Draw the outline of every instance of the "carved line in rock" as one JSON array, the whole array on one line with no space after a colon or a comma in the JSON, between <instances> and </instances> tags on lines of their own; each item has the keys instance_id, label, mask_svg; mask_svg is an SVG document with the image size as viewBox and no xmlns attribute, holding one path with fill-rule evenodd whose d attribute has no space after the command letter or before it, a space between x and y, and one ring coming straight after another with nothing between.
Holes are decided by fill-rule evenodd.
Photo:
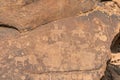
<instances>
[{"instance_id":1,"label":"carved line in rock","mask_svg":"<svg viewBox=\"0 0 120 80\"><path fill-rule=\"evenodd\" d=\"M10 28L18 31L19 32L20 32L16 27L8 25L9 24L0 24L0 27Z\"/></svg>"},{"instance_id":2,"label":"carved line in rock","mask_svg":"<svg viewBox=\"0 0 120 80\"><path fill-rule=\"evenodd\" d=\"M86 70L75 70L63 71L51 71L43 72L37 73L39 72L34 72L24 71L25 73L36 74L44 74L57 73L67 73L80 72L93 72L101 69L103 65L100 66L100 67L96 69Z\"/></svg>"},{"instance_id":3,"label":"carved line in rock","mask_svg":"<svg viewBox=\"0 0 120 80\"><path fill-rule=\"evenodd\" d=\"M102 2L111 1L113 0L100 0Z\"/></svg>"}]
</instances>

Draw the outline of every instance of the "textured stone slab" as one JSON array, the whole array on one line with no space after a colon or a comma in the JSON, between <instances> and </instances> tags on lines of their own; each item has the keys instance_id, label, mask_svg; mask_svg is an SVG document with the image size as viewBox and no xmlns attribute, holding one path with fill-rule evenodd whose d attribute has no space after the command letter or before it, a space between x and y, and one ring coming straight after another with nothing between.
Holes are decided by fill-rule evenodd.
<instances>
[{"instance_id":1,"label":"textured stone slab","mask_svg":"<svg viewBox=\"0 0 120 80\"><path fill-rule=\"evenodd\" d=\"M86 15L75 17L68 18L61 20L55 21L46 25L40 27L34 30L24 33L19 34L16 30L12 30L13 34L12 35L11 30L7 30L6 28L7 34L4 29L0 29L0 60L1 60L0 65L0 79L3 80L56 80L100 80L100 79L104 73L106 67L106 63L107 61L110 57L110 47L112 40L114 37L119 31L119 22L118 17L114 15L110 16L105 13L103 13L99 11L96 11Z\"/></svg>"},{"instance_id":2,"label":"textured stone slab","mask_svg":"<svg viewBox=\"0 0 120 80\"><path fill-rule=\"evenodd\" d=\"M0 3L0 24L8 26L11 26L16 28L21 31L24 30L29 30L44 24L48 23L52 21L54 21L58 19L64 18L77 15L77 14L88 11L92 10L95 6L98 0L49 0L51 1L47 0L1 0Z\"/></svg>"}]
</instances>

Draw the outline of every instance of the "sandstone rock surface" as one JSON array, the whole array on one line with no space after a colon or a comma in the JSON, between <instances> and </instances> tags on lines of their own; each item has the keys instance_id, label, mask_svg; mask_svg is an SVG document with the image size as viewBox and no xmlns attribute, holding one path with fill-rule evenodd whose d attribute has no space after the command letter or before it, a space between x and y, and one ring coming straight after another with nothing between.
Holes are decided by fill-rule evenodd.
<instances>
[{"instance_id":1,"label":"sandstone rock surface","mask_svg":"<svg viewBox=\"0 0 120 80\"><path fill-rule=\"evenodd\" d=\"M100 80L100 79L104 74L104 72L106 68L106 63L109 58L110 58L110 53L109 48L111 41L113 35L117 33L117 30L119 26L115 26L118 24L111 23L117 19L116 16L110 16L105 13L103 13L99 11L95 11L87 15L69 18L60 20L47 24L36 29L28 32L19 34L16 30L12 31L15 34L11 34L11 30L7 30L5 31L4 29L0 31L1 32L0 41L1 41L0 48L1 53L0 56L1 60L0 65L0 71L1 69L0 76L1 80L13 80L11 79L18 80L45 80L49 79L54 80L89 80ZM112 29L113 31L110 30Z\"/></svg>"},{"instance_id":2,"label":"sandstone rock surface","mask_svg":"<svg viewBox=\"0 0 120 80\"><path fill-rule=\"evenodd\" d=\"M120 0L112 0L116 3L117 3L120 8Z\"/></svg>"},{"instance_id":3,"label":"sandstone rock surface","mask_svg":"<svg viewBox=\"0 0 120 80\"><path fill-rule=\"evenodd\" d=\"M120 63L119 54L110 55L112 53L118 53L120 49L119 46L119 31L120 27L119 2L116 0L98 4L96 9L95 7L98 0L56 0L58 1L53 0L49 1L50 0L0 0L0 11L1 9L0 16L0 80L120 80L119 73L119 69L120 71L119 65ZM26 32L21 32L25 30L30 30Z\"/></svg>"},{"instance_id":4,"label":"sandstone rock surface","mask_svg":"<svg viewBox=\"0 0 120 80\"><path fill-rule=\"evenodd\" d=\"M99 1L97 0L49 0L51 1L47 0L1 0L0 3L0 24L3 25L11 26L17 28L19 31L30 30L41 25L48 23L52 21L54 21L58 19L74 16L80 13L88 11L93 9L97 3Z\"/></svg>"}]
</instances>

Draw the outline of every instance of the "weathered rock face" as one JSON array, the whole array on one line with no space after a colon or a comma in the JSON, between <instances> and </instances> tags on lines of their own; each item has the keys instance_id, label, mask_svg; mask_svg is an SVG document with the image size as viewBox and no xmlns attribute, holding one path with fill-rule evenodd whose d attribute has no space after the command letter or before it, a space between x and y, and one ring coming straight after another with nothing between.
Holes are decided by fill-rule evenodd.
<instances>
[{"instance_id":1,"label":"weathered rock face","mask_svg":"<svg viewBox=\"0 0 120 80\"><path fill-rule=\"evenodd\" d=\"M115 0L106 4L99 4L99 7L96 8L96 10L90 11L94 7L98 0L56 0L58 1L51 0L51 2L48 0L7 0L5 1L1 0L0 3L0 48L0 80L120 80L119 74L120 66L119 68L120 63L119 54L111 56L111 52L115 53L120 50L119 47L119 38L120 40L119 33L120 26L119 13L119 3ZM21 33L18 32L24 30L31 30L29 31ZM79 13L82 13L88 11L88 12L80 15ZM112 58L109 64L106 63ZM119 35L116 40L116 34ZM35 29L35 27L39 27ZM114 13L111 12L114 11Z\"/></svg>"},{"instance_id":2,"label":"weathered rock face","mask_svg":"<svg viewBox=\"0 0 120 80\"><path fill-rule=\"evenodd\" d=\"M15 30L11 31L6 29L7 30L2 29L0 32L2 32L0 38L0 52L1 50L0 58L1 60L0 65L0 71L1 69L0 76L1 80L13 80L11 79L18 80L50 80L48 79L55 80L100 80L100 79L103 75L106 68L106 63L110 57L110 52L109 47L110 49L111 42L119 27L117 23L117 21L119 21L116 16L110 16L105 13L103 13L99 11L95 11L87 15L69 18L60 20L47 24L29 32L20 34Z\"/></svg>"},{"instance_id":3,"label":"weathered rock face","mask_svg":"<svg viewBox=\"0 0 120 80\"><path fill-rule=\"evenodd\" d=\"M113 0L116 4L120 7L120 0Z\"/></svg>"},{"instance_id":4,"label":"weathered rock face","mask_svg":"<svg viewBox=\"0 0 120 80\"><path fill-rule=\"evenodd\" d=\"M0 3L0 24L3 24L8 26L12 26L16 28L21 31L25 30L29 30L52 21L59 19L68 17L77 15L77 14L91 10L92 10L95 5L96 5L97 1L98 0L56 0L58 1L54 0L50 0L52 1L46 0L1 0Z\"/></svg>"}]
</instances>

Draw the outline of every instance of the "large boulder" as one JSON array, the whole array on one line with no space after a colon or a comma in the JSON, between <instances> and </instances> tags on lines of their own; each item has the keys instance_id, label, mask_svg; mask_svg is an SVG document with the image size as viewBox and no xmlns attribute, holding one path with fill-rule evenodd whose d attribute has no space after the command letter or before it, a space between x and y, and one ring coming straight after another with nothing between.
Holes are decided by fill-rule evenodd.
<instances>
[{"instance_id":1,"label":"large boulder","mask_svg":"<svg viewBox=\"0 0 120 80\"><path fill-rule=\"evenodd\" d=\"M93 9L96 5L98 1L99 0L49 0L51 1L47 0L1 0L0 3L0 23L1 25L5 25L9 27L13 27L17 29L22 32L23 31L34 29L34 28L39 26L50 22L59 19L73 16L78 15L81 13L89 11Z\"/></svg>"},{"instance_id":2,"label":"large boulder","mask_svg":"<svg viewBox=\"0 0 120 80\"><path fill-rule=\"evenodd\" d=\"M119 31L119 21L118 17L114 15L110 16L107 14L100 11L95 11L93 12L85 15L74 17L64 19L52 22L43 26L39 26L38 28L31 31L25 33L21 33L21 34L14 29L6 29L4 28L0 29L0 60L0 79L3 80L100 80L103 75L106 68L106 64L107 62L110 58L110 47L112 40L114 37Z\"/></svg>"}]
</instances>

